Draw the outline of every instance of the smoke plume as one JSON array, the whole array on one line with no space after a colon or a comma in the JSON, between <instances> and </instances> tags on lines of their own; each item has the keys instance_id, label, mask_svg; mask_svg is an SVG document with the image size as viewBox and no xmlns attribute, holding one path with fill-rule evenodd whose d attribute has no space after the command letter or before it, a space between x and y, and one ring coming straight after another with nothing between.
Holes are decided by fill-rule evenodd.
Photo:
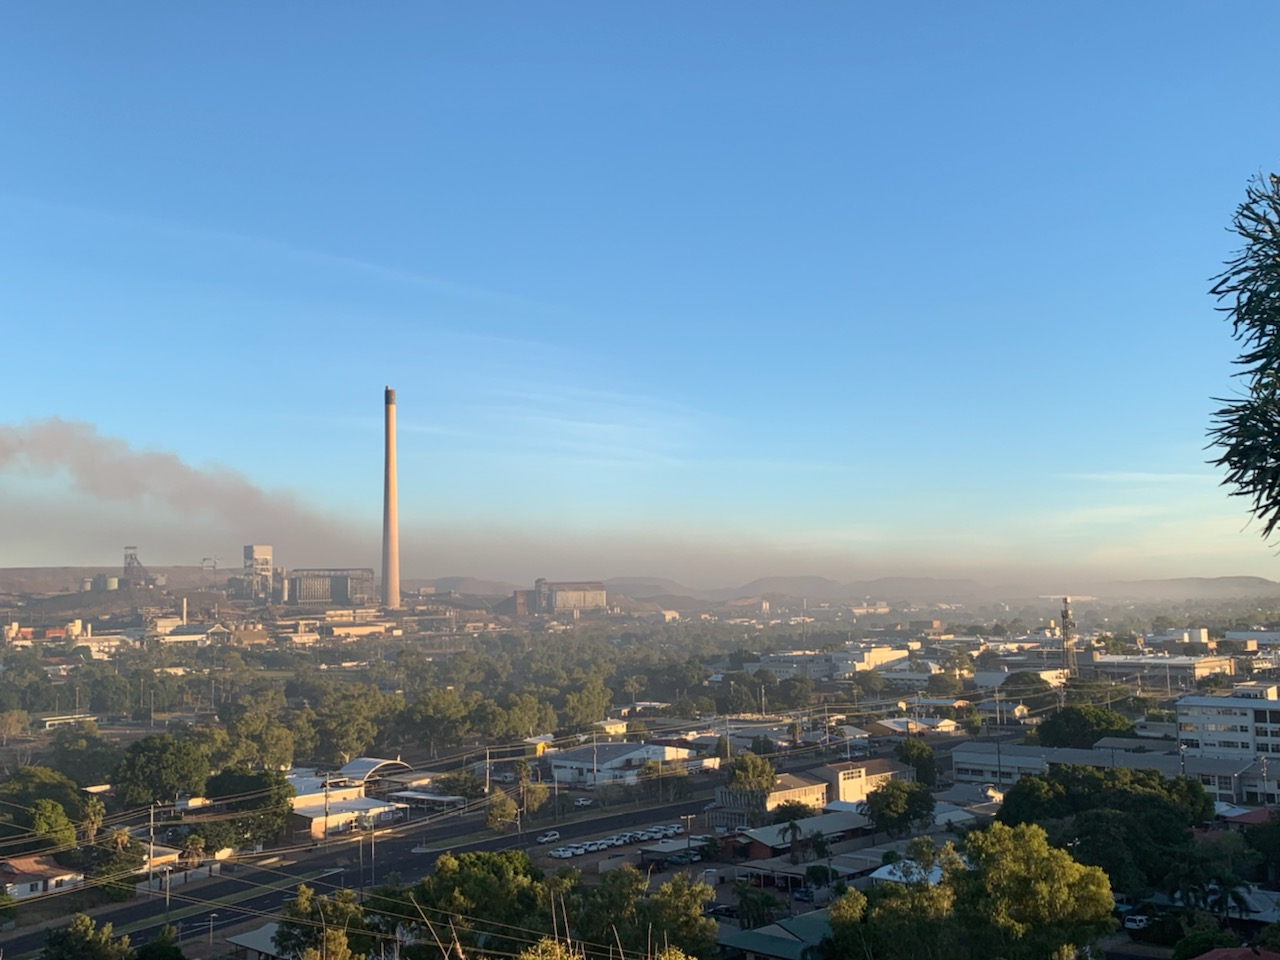
<instances>
[{"instance_id":1,"label":"smoke plume","mask_svg":"<svg viewBox=\"0 0 1280 960\"><path fill-rule=\"evenodd\" d=\"M111 502L151 507L162 506L193 526L211 526L243 543L262 542L305 548L308 555L320 551L332 558L346 553L347 563L366 562L368 543L345 525L299 503L291 494L264 490L234 470L192 466L172 452L135 449L122 440L101 435L93 425L54 417L21 425L0 425L0 474L17 472L41 476L67 476L76 490L101 503Z\"/></svg>"}]
</instances>

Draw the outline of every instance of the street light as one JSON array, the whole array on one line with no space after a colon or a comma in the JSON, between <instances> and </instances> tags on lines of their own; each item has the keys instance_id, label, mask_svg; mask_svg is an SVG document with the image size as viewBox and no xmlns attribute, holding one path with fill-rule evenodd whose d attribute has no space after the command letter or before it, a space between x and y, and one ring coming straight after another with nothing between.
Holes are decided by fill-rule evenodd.
<instances>
[{"instance_id":1,"label":"street light","mask_svg":"<svg viewBox=\"0 0 1280 960\"><path fill-rule=\"evenodd\" d=\"M213 932L214 922L218 915L215 913L210 913L208 920L208 938L210 955L212 958L213 946Z\"/></svg>"}]
</instances>

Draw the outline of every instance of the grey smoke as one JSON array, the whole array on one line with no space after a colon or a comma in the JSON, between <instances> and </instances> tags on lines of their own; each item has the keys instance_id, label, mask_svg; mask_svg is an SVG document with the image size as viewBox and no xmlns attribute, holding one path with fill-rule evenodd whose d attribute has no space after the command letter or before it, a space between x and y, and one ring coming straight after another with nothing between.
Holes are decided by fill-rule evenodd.
<instances>
[{"instance_id":1,"label":"grey smoke","mask_svg":"<svg viewBox=\"0 0 1280 960\"><path fill-rule=\"evenodd\" d=\"M215 525L224 535L242 542L266 542L305 548L310 557L295 557L292 566L319 561L318 551L335 563L345 553L344 564L368 563L369 546L359 534L341 522L305 506L289 493L266 491L241 474L225 468L192 466L172 452L136 449L120 439L103 436L92 424L53 418L16 425L0 425L0 474L18 472L40 476L65 475L78 491L100 502L165 506L194 525Z\"/></svg>"}]
</instances>

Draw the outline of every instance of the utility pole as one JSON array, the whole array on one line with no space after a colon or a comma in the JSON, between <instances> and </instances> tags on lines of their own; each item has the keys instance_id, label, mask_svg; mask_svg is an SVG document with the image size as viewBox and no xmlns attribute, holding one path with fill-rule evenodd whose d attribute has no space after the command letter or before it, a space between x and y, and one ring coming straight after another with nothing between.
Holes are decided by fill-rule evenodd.
<instances>
[{"instance_id":1,"label":"utility pole","mask_svg":"<svg viewBox=\"0 0 1280 960\"><path fill-rule=\"evenodd\" d=\"M148 857L148 885L149 889L154 877L154 834L155 822L154 818L155 810L155 805L153 801L149 806L149 834Z\"/></svg>"}]
</instances>

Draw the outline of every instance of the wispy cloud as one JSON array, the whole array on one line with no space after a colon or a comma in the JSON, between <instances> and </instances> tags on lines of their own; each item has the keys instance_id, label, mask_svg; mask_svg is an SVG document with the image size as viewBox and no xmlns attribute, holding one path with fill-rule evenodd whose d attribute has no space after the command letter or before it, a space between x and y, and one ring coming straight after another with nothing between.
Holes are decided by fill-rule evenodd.
<instances>
[{"instance_id":1,"label":"wispy cloud","mask_svg":"<svg viewBox=\"0 0 1280 960\"><path fill-rule=\"evenodd\" d=\"M220 244L258 254L267 254L329 267L335 267L393 283L427 288L458 297L536 308L542 312L555 312L559 309L553 305L482 286L462 283L416 270L379 263L360 257L312 248L286 240L139 213L51 201L31 197L0 194L0 205L22 206L40 213L52 214L92 221L100 225L120 229L146 232L167 239L179 238L191 241Z\"/></svg>"},{"instance_id":2,"label":"wispy cloud","mask_svg":"<svg viewBox=\"0 0 1280 960\"><path fill-rule=\"evenodd\" d=\"M1206 472L1195 473L1175 472L1127 471L1111 471L1109 472L1095 472L1069 473L1064 475L1065 479L1102 483L1127 484L1169 483L1198 483L1215 480L1213 474Z\"/></svg>"}]
</instances>

